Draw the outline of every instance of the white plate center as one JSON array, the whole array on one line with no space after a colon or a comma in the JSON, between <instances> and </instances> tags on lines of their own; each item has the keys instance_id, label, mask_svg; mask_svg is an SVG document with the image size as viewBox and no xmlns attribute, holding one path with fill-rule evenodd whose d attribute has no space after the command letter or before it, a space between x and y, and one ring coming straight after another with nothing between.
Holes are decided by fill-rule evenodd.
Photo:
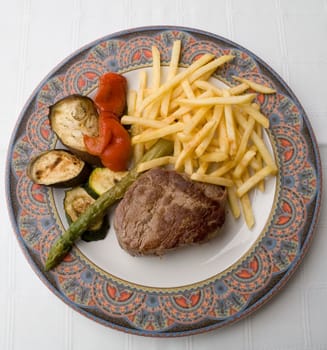
<instances>
[{"instance_id":1,"label":"white plate center","mask_svg":"<svg viewBox=\"0 0 327 350\"><path fill-rule=\"evenodd\" d=\"M265 192L255 191L251 197L256 224L252 230L248 229L243 218L235 220L227 210L226 222L218 236L207 243L197 246L178 249L161 257L154 256L144 257L132 257L120 247L112 224L105 240L87 243L82 241L78 242L77 246L86 258L103 270L121 279L145 286L161 288L171 288L196 283L222 272L230 267L249 251L264 228L270 215L276 188L276 178L268 178L265 185ZM55 190L54 195L55 203L64 226L68 227L62 206L64 190ZM135 70L126 74L130 88L137 89L138 83L139 71ZM225 86L220 82L215 80L216 86ZM111 217L114 213L114 208L111 208ZM152 76L149 73L149 83ZM269 145L267 134L265 138Z\"/></svg>"}]
</instances>

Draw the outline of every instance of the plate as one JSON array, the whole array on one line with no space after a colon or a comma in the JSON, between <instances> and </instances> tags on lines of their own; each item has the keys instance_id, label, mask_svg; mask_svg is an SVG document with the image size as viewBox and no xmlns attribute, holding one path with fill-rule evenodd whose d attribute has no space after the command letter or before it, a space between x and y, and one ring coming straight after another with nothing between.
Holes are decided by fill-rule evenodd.
<instances>
[{"instance_id":1,"label":"plate","mask_svg":"<svg viewBox=\"0 0 327 350\"><path fill-rule=\"evenodd\" d=\"M104 37L80 49L61 63L41 82L25 105L13 134L8 152L6 186L9 211L18 241L27 259L41 280L61 299L80 313L106 326L138 335L168 337L196 334L225 326L241 319L256 310L279 291L299 265L311 242L318 218L321 198L321 166L317 144L309 121L297 98L283 80L262 60L246 49L217 35L190 28L164 26L136 28ZM138 70L150 67L152 63L151 46L159 47L163 64L169 64L173 40L182 40L181 67L186 67L207 51L216 55L231 54L235 56L234 60L216 71L213 79L217 84L236 85L232 76L237 75L275 88L277 93L273 95L257 95L257 101L270 121L270 127L265 136L279 168L277 179L269 179L265 194L256 192L252 198L257 222L254 230L249 231L242 222L233 220L230 214L220 236L210 243L173 252L163 257L132 257L120 249L112 228L105 240L91 243L79 242L60 265L50 272L44 272L43 268L50 246L67 227L62 207L63 191L35 185L26 177L26 168L30 159L39 152L57 147L59 143L48 123L48 107L63 97L74 93L92 95L102 74L110 70L126 75L130 86L137 84Z\"/></svg>"}]
</instances>

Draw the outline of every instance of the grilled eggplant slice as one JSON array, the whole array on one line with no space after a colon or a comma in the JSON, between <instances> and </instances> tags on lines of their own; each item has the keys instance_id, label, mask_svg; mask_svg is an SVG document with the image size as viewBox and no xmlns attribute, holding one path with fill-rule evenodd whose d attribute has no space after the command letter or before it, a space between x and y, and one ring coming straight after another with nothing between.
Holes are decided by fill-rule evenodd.
<instances>
[{"instance_id":1,"label":"grilled eggplant slice","mask_svg":"<svg viewBox=\"0 0 327 350\"><path fill-rule=\"evenodd\" d=\"M60 100L50 107L49 118L52 129L58 137L62 144L64 145L75 154L88 163L95 165L102 165L99 157L92 155L88 153L84 143L83 135L96 136L98 135L98 115L96 107L92 99L88 97L76 94L74 94Z\"/></svg>"},{"instance_id":2,"label":"grilled eggplant slice","mask_svg":"<svg viewBox=\"0 0 327 350\"><path fill-rule=\"evenodd\" d=\"M79 216L86 210L88 206L92 204L96 200L91 196L89 195L85 188L79 186L71 189L65 192L64 203L64 207L67 218L70 223L76 221ZM82 238L86 242L93 241L104 239L106 237L109 227L109 221L107 215L98 219L93 223L90 226L87 231L83 233Z\"/></svg>"},{"instance_id":3,"label":"grilled eggplant slice","mask_svg":"<svg viewBox=\"0 0 327 350\"><path fill-rule=\"evenodd\" d=\"M89 165L69 151L61 149L56 149L54 150L46 151L41 153L31 160L27 169L27 174L32 181L37 184L58 187L69 187L84 183L87 179L91 171L91 169Z\"/></svg>"}]
</instances>

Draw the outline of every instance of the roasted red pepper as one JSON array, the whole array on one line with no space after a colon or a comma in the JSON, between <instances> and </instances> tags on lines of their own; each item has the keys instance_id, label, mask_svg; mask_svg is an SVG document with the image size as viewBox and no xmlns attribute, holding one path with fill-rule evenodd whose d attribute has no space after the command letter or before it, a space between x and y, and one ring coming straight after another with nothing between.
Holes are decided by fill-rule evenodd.
<instances>
[{"instance_id":1,"label":"roasted red pepper","mask_svg":"<svg viewBox=\"0 0 327 350\"><path fill-rule=\"evenodd\" d=\"M122 171L127 170L128 163L130 158L132 149L129 135L125 128L114 118L106 119L111 131L112 136L110 142L104 150L100 157L103 165L109 168L114 171Z\"/></svg>"},{"instance_id":2,"label":"roasted red pepper","mask_svg":"<svg viewBox=\"0 0 327 350\"><path fill-rule=\"evenodd\" d=\"M109 115L110 114L100 113L99 118L99 135L95 137L87 136L89 135L84 135L84 143L89 153L93 155L100 156L103 152L111 140L112 136L111 127L109 122L108 124L108 120L110 120ZM115 115L111 114L114 119L116 118Z\"/></svg>"},{"instance_id":3,"label":"roasted red pepper","mask_svg":"<svg viewBox=\"0 0 327 350\"><path fill-rule=\"evenodd\" d=\"M107 73L100 78L99 89L95 99L99 114L99 135L95 137L84 135L84 141L86 148L90 154L99 156L103 165L114 171L120 171L127 170L128 164L131 154L132 149L129 135L125 128L119 123L119 117L122 115L126 105L126 92L127 86L126 79L121 75L113 73Z\"/></svg>"},{"instance_id":4,"label":"roasted red pepper","mask_svg":"<svg viewBox=\"0 0 327 350\"><path fill-rule=\"evenodd\" d=\"M99 89L97 94L95 98L95 102L100 112L109 112L113 113L118 117L122 116L126 105L126 101L127 83L126 78L119 74L110 72L101 76L99 82Z\"/></svg>"}]
</instances>

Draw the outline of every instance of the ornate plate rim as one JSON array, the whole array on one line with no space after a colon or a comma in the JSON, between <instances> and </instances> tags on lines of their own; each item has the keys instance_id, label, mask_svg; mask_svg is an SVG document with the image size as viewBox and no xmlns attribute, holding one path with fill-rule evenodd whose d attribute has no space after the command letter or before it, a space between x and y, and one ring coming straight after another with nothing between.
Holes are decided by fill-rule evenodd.
<instances>
[{"instance_id":1,"label":"ornate plate rim","mask_svg":"<svg viewBox=\"0 0 327 350\"><path fill-rule=\"evenodd\" d=\"M319 149L311 124L304 109L299 101L286 82L266 63L260 58L249 50L230 40L215 34L198 29L179 26L143 26L120 31L99 38L83 46L68 56L53 68L38 85L34 90L26 102L19 116L12 133L7 154L6 167L6 175L5 182L7 205L12 225L14 229L15 235L26 258L34 271L46 286L56 295L72 308L87 317L103 325L129 333L146 336L166 337L192 335L205 332L222 327L245 317L255 311L274 296L287 282L296 270L303 259L312 241L319 217L320 207L322 196L322 170ZM112 40L122 36L150 31L157 33L168 30L173 31L185 32L191 35L200 35L213 40L217 40L247 54L274 78L274 82L277 82L288 95L292 97L292 101L301 112L313 147L313 155L316 163L317 191L315 196L312 221L306 232L306 237L302 244L301 248L296 256L289 266L287 270L274 286L265 293L248 308L243 309L219 323L217 322L201 327L168 332L164 330L163 332L142 330L142 329L129 327L104 319L100 316L90 313L87 308L83 309L77 304L73 302L65 295L61 292L51 279L51 276L45 275L30 253L20 233L17 221L14 215L12 194L10 190L11 178L11 165L13 149L13 144L17 137L17 130L23 119L31 103L44 84L62 67L75 57L98 44L106 40Z\"/></svg>"}]
</instances>

